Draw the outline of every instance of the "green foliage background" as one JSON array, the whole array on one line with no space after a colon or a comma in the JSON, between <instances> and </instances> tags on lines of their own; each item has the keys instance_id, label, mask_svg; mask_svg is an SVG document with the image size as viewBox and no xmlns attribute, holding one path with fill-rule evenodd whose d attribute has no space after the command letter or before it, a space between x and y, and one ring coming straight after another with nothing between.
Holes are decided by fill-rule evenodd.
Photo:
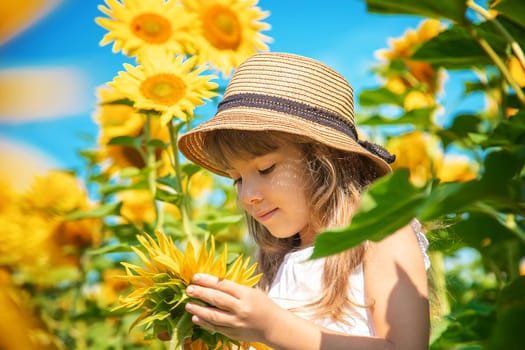
<instances>
[{"instance_id":1,"label":"green foliage background","mask_svg":"<svg viewBox=\"0 0 525 350\"><path fill-rule=\"evenodd\" d=\"M439 183L439 178L420 188L410 184L406 170L398 170L372 187L366 196L374 204L357 214L350 228L322 234L316 241L315 256L331 254L358 244L365 239L379 240L416 217L436 229L428 231L432 259L433 307L439 311L432 320L431 349L525 349L525 336L522 325L525 321L525 276L520 275L519 266L525 254L525 185L524 181L525 147L525 93L508 70L507 63L511 57L520 57L524 65L522 49L525 45L525 4L518 0L490 1L490 8L499 12L493 20L490 13L472 1L450 0L441 1L423 0L367 0L368 11L386 14L408 14L439 19L451 24L448 29L419 47L410 59L431 63L433 67L450 71L469 70L484 78L479 81L464 81L465 96L480 92L490 97L496 91L499 97L497 109L493 114L482 109L467 115L451 110L444 111L453 120L447 128L438 127L428 118L418 118L416 122L403 115L394 120L378 115L360 120L360 126L372 121L375 126L412 123L416 130L423 130L437 135L445 146L455 146L468 151L479 161L480 171L476 179L465 182ZM384 96L386 90L379 88L364 92L365 102L377 108L396 100ZM460 251L471 251L475 259L447 270L442 267L445 258L458 262L455 258ZM509 116L508 107L514 108Z\"/></svg>"}]
</instances>

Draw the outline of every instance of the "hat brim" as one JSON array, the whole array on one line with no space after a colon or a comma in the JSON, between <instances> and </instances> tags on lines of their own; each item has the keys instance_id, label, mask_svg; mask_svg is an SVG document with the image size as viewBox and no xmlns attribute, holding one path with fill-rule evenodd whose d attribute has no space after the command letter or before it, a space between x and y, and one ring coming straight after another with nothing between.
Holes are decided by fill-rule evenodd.
<instances>
[{"instance_id":1,"label":"hat brim","mask_svg":"<svg viewBox=\"0 0 525 350\"><path fill-rule=\"evenodd\" d=\"M370 165L374 167L379 177L392 171L390 165L361 146L351 137L340 131L303 118L267 109L248 107L237 107L218 112L214 117L194 128L179 138L178 145L179 149L187 159L221 176L229 177L228 173L217 164L210 160L205 154L203 145L205 133L214 130L225 129L251 131L277 131L304 136L331 147L345 151L360 154L370 161Z\"/></svg>"}]
</instances>

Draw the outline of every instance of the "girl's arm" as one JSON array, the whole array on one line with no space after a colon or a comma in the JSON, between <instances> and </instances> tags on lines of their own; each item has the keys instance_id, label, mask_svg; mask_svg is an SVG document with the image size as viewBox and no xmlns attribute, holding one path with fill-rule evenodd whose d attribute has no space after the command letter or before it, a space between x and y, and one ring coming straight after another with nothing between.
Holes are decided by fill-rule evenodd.
<instances>
[{"instance_id":1,"label":"girl's arm","mask_svg":"<svg viewBox=\"0 0 525 350\"><path fill-rule=\"evenodd\" d=\"M426 298L426 275L420 250L411 228L407 227L378 243L371 244L365 264L365 285L367 296L374 304L371 310L376 336L368 337L339 334L322 328L281 308L260 290L239 285L234 282L207 275L196 275L192 286L186 290L189 295L214 305L215 307L205 307L193 304L187 304L187 310L193 314L193 322L204 327L242 341L262 342L276 349L299 350L339 349L372 350L415 349L420 350L428 348L428 304Z\"/></svg>"},{"instance_id":2,"label":"girl's arm","mask_svg":"<svg viewBox=\"0 0 525 350\"><path fill-rule=\"evenodd\" d=\"M411 350L419 350L428 349L430 323L429 312L427 278L423 256L416 237L411 227L408 225L379 242L370 242L366 255L364 266L366 301L372 303L371 314L376 336L387 339L393 343L396 349Z\"/></svg>"}]
</instances>

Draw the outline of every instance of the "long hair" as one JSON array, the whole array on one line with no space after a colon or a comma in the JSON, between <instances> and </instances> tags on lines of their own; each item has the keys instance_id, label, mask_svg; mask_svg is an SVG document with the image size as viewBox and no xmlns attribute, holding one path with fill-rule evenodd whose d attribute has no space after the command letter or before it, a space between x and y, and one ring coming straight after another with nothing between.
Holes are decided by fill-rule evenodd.
<instances>
[{"instance_id":1,"label":"long hair","mask_svg":"<svg viewBox=\"0 0 525 350\"><path fill-rule=\"evenodd\" d=\"M317 232L327 229L349 225L352 217L359 203L360 193L379 176L366 158L354 153L345 152L313 141L303 136L273 131L214 130L205 134L205 151L212 160L222 167L229 168L228 159L259 156L269 153L290 142L300 146L304 159L304 178L306 197L311 207L311 227ZM317 317L329 317L342 323L354 304L348 297L349 276L363 261L365 246L360 246L326 258L321 282L324 294L318 299L305 307L311 308ZM264 274L258 285L265 290L269 289L286 254L296 248L296 237L276 238L262 225L250 216L246 215L249 232L258 246L257 254L258 270Z\"/></svg>"}]
</instances>

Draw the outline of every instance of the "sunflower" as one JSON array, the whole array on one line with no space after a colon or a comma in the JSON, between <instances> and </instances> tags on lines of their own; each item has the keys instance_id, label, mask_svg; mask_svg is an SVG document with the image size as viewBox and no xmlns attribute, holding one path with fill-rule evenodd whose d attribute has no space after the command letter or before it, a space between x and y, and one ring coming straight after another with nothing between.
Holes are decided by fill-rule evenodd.
<instances>
[{"instance_id":1,"label":"sunflower","mask_svg":"<svg viewBox=\"0 0 525 350\"><path fill-rule=\"evenodd\" d=\"M135 56L146 50L152 49L157 50L165 50L177 53L185 53L184 44L193 36L191 32L192 24L195 20L195 16L187 13L177 1L165 0L106 0L107 7L100 5L98 9L110 18L99 17L95 20L97 24L109 31L103 38L99 44L103 46L113 42L113 52L121 51L128 56Z\"/></svg>"},{"instance_id":2,"label":"sunflower","mask_svg":"<svg viewBox=\"0 0 525 350\"><path fill-rule=\"evenodd\" d=\"M184 305L189 301L201 303L201 301L189 298L184 291L196 273L205 273L231 280L240 284L253 287L259 280L261 275L253 275L256 268L256 264L249 266L249 259L244 259L242 255L237 257L231 265L227 265L227 247L225 246L220 256L216 259L215 252L215 243L212 235L209 250L204 242L201 246L197 255L193 246L189 241L184 254L175 246L172 240L159 230L155 232L157 240L146 234L137 237L145 252L135 247L132 248L145 267L123 262L121 263L126 269L126 275L121 277L132 285L133 289L130 294L125 297L120 298L120 305L113 310L126 309L130 311L143 310L142 314L136 319L131 328L140 325L144 325L146 330L153 328L154 334L167 331L171 334L175 332L179 345L190 339L194 341L200 340L205 342L209 349L215 349L218 344L229 345L237 342L219 333L212 333L200 327L193 325L190 314L184 310Z\"/></svg>"},{"instance_id":3,"label":"sunflower","mask_svg":"<svg viewBox=\"0 0 525 350\"><path fill-rule=\"evenodd\" d=\"M74 175L65 171L53 170L43 175L35 176L30 188L23 196L24 199L22 205L25 210L33 212L37 214L49 217L56 217L64 215L76 210L85 208L89 201L87 191L79 179Z\"/></svg>"},{"instance_id":4,"label":"sunflower","mask_svg":"<svg viewBox=\"0 0 525 350\"><path fill-rule=\"evenodd\" d=\"M199 30L200 35L193 38L194 48L198 55L200 63L208 62L222 72L224 76L229 76L232 69L236 67L247 58L259 51L268 51L267 43L272 40L260 32L270 29L270 25L261 21L270 14L266 11L262 11L256 7L258 0L181 0L189 12L197 15L197 21L195 25Z\"/></svg>"},{"instance_id":5,"label":"sunflower","mask_svg":"<svg viewBox=\"0 0 525 350\"><path fill-rule=\"evenodd\" d=\"M461 155L445 154L443 161L438 171L437 176L441 182L452 182L454 181L463 182L472 180L476 178L478 169L477 164L475 163L465 155Z\"/></svg>"},{"instance_id":6,"label":"sunflower","mask_svg":"<svg viewBox=\"0 0 525 350\"><path fill-rule=\"evenodd\" d=\"M408 29L402 37L389 39L390 48L378 50L375 53L376 57L382 60L390 61L397 60L402 60L405 64L410 75L419 83L424 85L428 93L433 94L440 91L442 82L444 78L440 72L435 70L430 63L409 60L413 53L424 43L431 40L443 30L442 24L438 20L431 19L422 21L417 29ZM402 81L406 88L414 85L414 81L403 76Z\"/></svg>"},{"instance_id":7,"label":"sunflower","mask_svg":"<svg viewBox=\"0 0 525 350\"><path fill-rule=\"evenodd\" d=\"M112 175L125 168L132 167L142 169L146 166L146 162L139 149L127 145L109 144L112 139L119 136L138 137L144 134L146 122L146 117L127 104L111 103L112 102L123 100L124 96L120 94L113 89L106 86L97 90L97 95L99 103L99 107L93 117L95 121L99 126L98 143L100 147L97 154L97 161L103 165L102 169L104 173ZM156 160L162 162L157 171L159 176L166 176L172 169L170 162L171 152L169 148L156 148L155 153ZM169 130L161 125L158 118L152 118L150 121L150 137L165 143L170 143Z\"/></svg>"},{"instance_id":8,"label":"sunflower","mask_svg":"<svg viewBox=\"0 0 525 350\"><path fill-rule=\"evenodd\" d=\"M386 147L389 151L399 156L392 165L393 169L405 168L409 170L410 174L410 181L416 185L421 186L427 183L439 170L443 157L442 150L438 140L434 135L419 131L412 131L392 138L387 142Z\"/></svg>"},{"instance_id":9,"label":"sunflower","mask_svg":"<svg viewBox=\"0 0 525 350\"><path fill-rule=\"evenodd\" d=\"M204 104L204 99L208 99L216 95L217 84L209 80L216 78L212 75L200 75L207 67L203 65L195 67L196 57L184 59L181 55L174 57L165 53L157 53L150 52L143 57L142 65L134 66L125 63L126 72L121 72L108 85L127 98L134 102L134 107L140 110L153 110L161 113L161 124L165 125L174 117L184 121L191 115L195 107Z\"/></svg>"}]
</instances>

